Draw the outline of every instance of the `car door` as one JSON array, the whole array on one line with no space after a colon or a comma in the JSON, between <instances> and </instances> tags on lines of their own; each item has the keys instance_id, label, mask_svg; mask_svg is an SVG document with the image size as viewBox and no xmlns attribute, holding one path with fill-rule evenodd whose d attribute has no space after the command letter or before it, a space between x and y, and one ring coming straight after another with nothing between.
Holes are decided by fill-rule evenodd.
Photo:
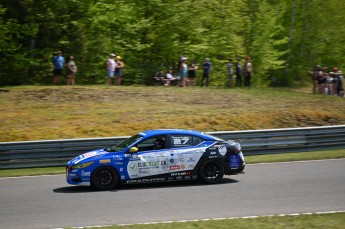
<instances>
[{"instance_id":1,"label":"car door","mask_svg":"<svg viewBox=\"0 0 345 229\"><path fill-rule=\"evenodd\" d=\"M130 179L134 179L152 177L159 177L159 176L169 172L168 161L168 149L166 149L166 143L165 139L166 139L165 135L157 135L152 137L145 139L137 144L138 152L136 153L132 153L132 158L129 162L127 166L127 171Z\"/></svg>"},{"instance_id":2,"label":"car door","mask_svg":"<svg viewBox=\"0 0 345 229\"><path fill-rule=\"evenodd\" d=\"M170 148L168 156L169 165L169 169L171 173L176 172L189 171L193 170L207 148L207 146L200 146L200 143L204 141L197 136L182 134L173 134L168 136L168 139Z\"/></svg>"}]
</instances>

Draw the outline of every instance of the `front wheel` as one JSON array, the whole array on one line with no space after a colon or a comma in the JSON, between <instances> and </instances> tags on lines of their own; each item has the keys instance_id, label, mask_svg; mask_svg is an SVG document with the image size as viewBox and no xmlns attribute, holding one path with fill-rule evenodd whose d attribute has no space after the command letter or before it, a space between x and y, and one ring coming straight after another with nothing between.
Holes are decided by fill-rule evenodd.
<instances>
[{"instance_id":1,"label":"front wheel","mask_svg":"<svg viewBox=\"0 0 345 229\"><path fill-rule=\"evenodd\" d=\"M220 162L216 161L205 161L201 166L199 170L199 177L203 183L210 184L214 184L219 182L223 178L224 174L224 167Z\"/></svg>"},{"instance_id":2,"label":"front wheel","mask_svg":"<svg viewBox=\"0 0 345 229\"><path fill-rule=\"evenodd\" d=\"M113 168L109 166L104 166L97 168L93 173L91 179L91 186L98 190L108 190L112 189L118 184L119 178L117 171Z\"/></svg>"}]
</instances>

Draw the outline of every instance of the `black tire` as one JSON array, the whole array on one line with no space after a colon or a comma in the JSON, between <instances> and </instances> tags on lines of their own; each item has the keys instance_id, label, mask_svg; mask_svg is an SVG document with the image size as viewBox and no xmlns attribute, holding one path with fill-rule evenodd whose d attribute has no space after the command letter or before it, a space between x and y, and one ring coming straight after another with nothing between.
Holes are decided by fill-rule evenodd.
<instances>
[{"instance_id":1,"label":"black tire","mask_svg":"<svg viewBox=\"0 0 345 229\"><path fill-rule=\"evenodd\" d=\"M113 168L109 166L103 166L98 168L92 173L91 180L91 186L96 189L99 190L109 190L115 188L115 187L118 183L119 179L119 176L116 170Z\"/></svg>"},{"instance_id":2,"label":"black tire","mask_svg":"<svg viewBox=\"0 0 345 229\"><path fill-rule=\"evenodd\" d=\"M199 177L202 182L208 184L213 184L217 183L221 181L224 175L224 166L218 161L205 161L201 166L199 170Z\"/></svg>"}]
</instances>

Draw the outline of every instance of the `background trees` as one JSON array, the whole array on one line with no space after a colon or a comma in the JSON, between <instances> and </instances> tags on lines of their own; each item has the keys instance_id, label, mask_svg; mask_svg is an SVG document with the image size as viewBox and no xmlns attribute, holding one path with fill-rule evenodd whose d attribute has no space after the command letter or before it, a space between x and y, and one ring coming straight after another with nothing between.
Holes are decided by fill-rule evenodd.
<instances>
[{"instance_id":1,"label":"background trees","mask_svg":"<svg viewBox=\"0 0 345 229\"><path fill-rule=\"evenodd\" d=\"M62 50L65 56L74 55L79 68L78 78L81 83L103 83L105 75L105 61L109 53L115 53L124 58L126 65L124 83L130 84L137 83L149 84L153 74L157 71L175 67L179 56L184 55L200 64L206 56L214 63L213 85L224 86L226 81L225 64L228 58L251 56L255 67L254 85L259 86L268 86L273 81L285 87L309 81L306 73L315 64L343 67L343 55L345 47L344 37L345 5L342 1L332 0L326 2L319 0L170 0L153 0L147 1L131 0L4 0L0 3L0 85L11 85L41 83L50 83L52 67L50 60L53 53L58 50Z\"/></svg>"}]
</instances>

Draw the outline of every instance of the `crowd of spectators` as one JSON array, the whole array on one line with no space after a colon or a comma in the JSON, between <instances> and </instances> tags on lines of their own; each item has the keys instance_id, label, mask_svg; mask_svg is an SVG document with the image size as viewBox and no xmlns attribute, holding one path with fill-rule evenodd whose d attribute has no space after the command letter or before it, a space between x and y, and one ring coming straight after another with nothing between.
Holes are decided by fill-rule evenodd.
<instances>
[{"instance_id":1,"label":"crowd of spectators","mask_svg":"<svg viewBox=\"0 0 345 229\"><path fill-rule=\"evenodd\" d=\"M315 94L319 94L334 95L343 97L344 95L344 87L343 85L344 81L344 77L342 71L341 71L336 67L333 68L331 72L330 70L329 72L328 67L321 67L320 65L316 65L309 74L311 77L313 84L312 92Z\"/></svg>"}]
</instances>

